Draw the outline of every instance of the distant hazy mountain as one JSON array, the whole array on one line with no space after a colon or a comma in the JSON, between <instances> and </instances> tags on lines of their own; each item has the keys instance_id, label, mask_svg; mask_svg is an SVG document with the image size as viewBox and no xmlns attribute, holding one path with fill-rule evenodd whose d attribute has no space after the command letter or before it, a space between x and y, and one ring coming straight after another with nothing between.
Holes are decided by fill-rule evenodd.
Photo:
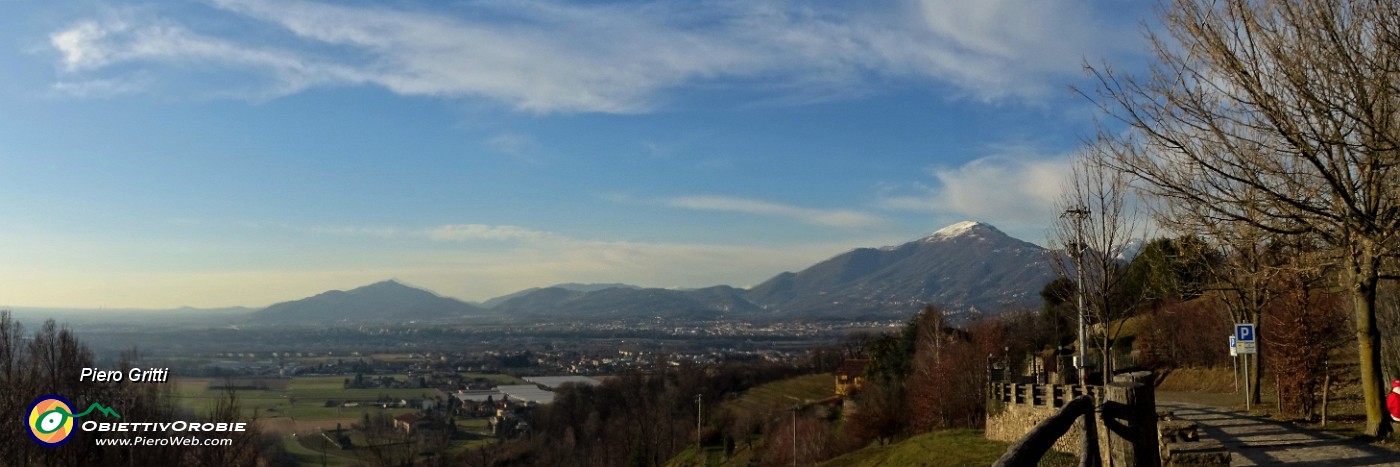
<instances>
[{"instance_id":1,"label":"distant hazy mountain","mask_svg":"<svg viewBox=\"0 0 1400 467\"><path fill-rule=\"evenodd\" d=\"M12 317L29 325L36 325L50 318L65 324L85 325L96 324L135 324L158 323L163 324L214 325L229 324L241 321L255 309L245 307L205 308L182 307L173 309L103 309L25 307L12 309Z\"/></svg>"},{"instance_id":2,"label":"distant hazy mountain","mask_svg":"<svg viewBox=\"0 0 1400 467\"><path fill-rule=\"evenodd\" d=\"M393 322L458 318L482 313L480 308L452 298L443 297L427 291L389 280L345 291L329 291L308 298L274 304L252 314L253 320L260 324L294 323L301 324L327 323L343 321L354 322Z\"/></svg>"},{"instance_id":3,"label":"distant hazy mountain","mask_svg":"<svg viewBox=\"0 0 1400 467\"><path fill-rule=\"evenodd\" d=\"M565 283L563 284L558 284L548 287L570 291L583 292L591 292L613 288L636 289L640 289L641 287L627 284L617 283L592 283L588 284L576 283ZM534 287L498 297L492 298L481 303L481 307L492 308L504 302L537 291L542 290L545 288Z\"/></svg>"},{"instance_id":4,"label":"distant hazy mountain","mask_svg":"<svg viewBox=\"0 0 1400 467\"><path fill-rule=\"evenodd\" d=\"M994 312L1011 306L1032 306L1038 303L1039 289L1055 277L1046 250L1039 246L1010 237L989 224L962 222L941 229L927 237L900 245L881 248L861 248L837 256L795 273L782 273L752 288L745 296L748 300L770 311L788 315L881 316L908 314L924 303L935 303L950 311L977 310L983 312Z\"/></svg>"},{"instance_id":5,"label":"distant hazy mountain","mask_svg":"<svg viewBox=\"0 0 1400 467\"><path fill-rule=\"evenodd\" d=\"M849 319L905 317L926 303L935 303L954 313L968 311L997 312L1010 307L1038 305L1040 289L1055 277L1046 249L1008 236L987 223L963 222L940 229L927 237L896 246L854 249L796 272L784 272L746 291L726 285L686 290L644 288L623 284L566 284L526 290L485 301L484 309L389 280L348 291L333 291L300 300L275 304L252 315L263 323L320 323L342 321L386 321L431 320L484 315L514 321L587 321L647 319L708 319L731 318L767 320Z\"/></svg>"},{"instance_id":6,"label":"distant hazy mountain","mask_svg":"<svg viewBox=\"0 0 1400 467\"><path fill-rule=\"evenodd\" d=\"M594 290L560 286L528 290L494 300L493 314L527 320L546 319L590 320L594 319L677 318L706 319L728 317L769 320L887 317L904 317L926 303L936 303L955 313L963 311L997 312L1009 307L1038 305L1040 288L1055 277L1045 248L1010 237L988 224L965 222L942 228L930 236L901 245L882 248L858 248L799 271L782 273L748 290L724 286L686 290L594 286Z\"/></svg>"},{"instance_id":7,"label":"distant hazy mountain","mask_svg":"<svg viewBox=\"0 0 1400 467\"><path fill-rule=\"evenodd\" d=\"M552 287L534 290L498 303L491 311L500 316L517 320L605 320L663 318L712 319L727 316L741 316L759 311L757 307L742 298L744 291L728 286L716 286L701 289L677 290L653 288L613 287L590 291L569 290L561 287Z\"/></svg>"}]
</instances>

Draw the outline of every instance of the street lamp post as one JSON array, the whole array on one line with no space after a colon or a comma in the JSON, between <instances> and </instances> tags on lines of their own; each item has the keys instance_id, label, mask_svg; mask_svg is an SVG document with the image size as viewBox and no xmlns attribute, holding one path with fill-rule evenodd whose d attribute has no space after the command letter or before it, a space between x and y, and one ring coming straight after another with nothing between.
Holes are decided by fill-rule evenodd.
<instances>
[{"instance_id":1,"label":"street lamp post","mask_svg":"<svg viewBox=\"0 0 1400 467\"><path fill-rule=\"evenodd\" d=\"M1087 388L1086 349L1086 332L1083 283L1084 279L1082 259L1084 252L1082 228L1082 223L1091 212L1081 206L1077 206L1065 211L1062 217L1069 217L1075 222L1075 259L1077 282L1076 296L1077 300L1078 322L1077 366L1079 383L1082 388Z\"/></svg>"}]
</instances>

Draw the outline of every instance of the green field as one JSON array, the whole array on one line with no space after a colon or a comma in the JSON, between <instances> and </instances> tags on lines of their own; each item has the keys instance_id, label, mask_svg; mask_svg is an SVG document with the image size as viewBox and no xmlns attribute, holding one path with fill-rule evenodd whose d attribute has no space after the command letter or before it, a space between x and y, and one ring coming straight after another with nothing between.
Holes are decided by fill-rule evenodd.
<instances>
[{"instance_id":1,"label":"green field","mask_svg":"<svg viewBox=\"0 0 1400 467\"><path fill-rule=\"evenodd\" d=\"M359 419L366 413L375 414L387 411L392 417L411 410L392 408L388 410L377 407L325 407L327 401L368 403L383 400L396 402L402 399L435 397L436 391L432 389L392 389L386 388L364 389L343 389L344 376L294 377L286 390L240 390L234 391L245 416L258 418L285 417L301 420L334 419ZM182 378L177 381L177 393L180 405L198 413L204 413L212 409L224 392L220 389L208 389L208 384L215 379L193 378Z\"/></svg>"},{"instance_id":2,"label":"green field","mask_svg":"<svg viewBox=\"0 0 1400 467\"><path fill-rule=\"evenodd\" d=\"M932 432L910 438L898 443L883 446L874 445L843 455L820 464L825 467L929 466L987 466L998 460L1010 444L985 439L980 431L959 429ZM1041 461L1040 466L1076 466L1077 459L1070 455L1052 451Z\"/></svg>"},{"instance_id":3,"label":"green field","mask_svg":"<svg viewBox=\"0 0 1400 467\"><path fill-rule=\"evenodd\" d=\"M285 389L253 390L235 390L236 395L244 416L257 418L261 427L267 432L281 434L284 447L295 457L300 465L322 465L339 466L360 465L355 452L340 449L326 442L320 435L321 431L359 422L365 415L393 417L418 410L411 408L383 408L367 405L375 401L435 397L439 392L430 388L398 389L381 388L369 389L347 389L343 387L346 376L310 376L292 378ZM174 382L179 405L198 413L207 413L224 394L224 389L209 389L210 382L218 382L218 378L179 378ZM487 421L483 419L455 419L460 432L449 448L455 452L471 450L494 441L487 431ZM463 374L469 379L483 377L501 384L523 383L512 376L500 374ZM361 407L326 407L326 401L362 403ZM391 375L402 380L405 375Z\"/></svg>"},{"instance_id":4,"label":"green field","mask_svg":"<svg viewBox=\"0 0 1400 467\"><path fill-rule=\"evenodd\" d=\"M739 398L725 403L725 408L737 412L751 412L762 413L787 410L794 404L804 404L834 395L834 377L830 372L787 379L762 385L744 392Z\"/></svg>"},{"instance_id":5,"label":"green field","mask_svg":"<svg viewBox=\"0 0 1400 467\"><path fill-rule=\"evenodd\" d=\"M346 453L336 448L327 446L323 452L319 443L314 448L304 445L316 443L303 443L302 436L288 436L283 437L283 445L289 452L296 457L299 465L349 466L358 464L358 459L351 457Z\"/></svg>"}]
</instances>

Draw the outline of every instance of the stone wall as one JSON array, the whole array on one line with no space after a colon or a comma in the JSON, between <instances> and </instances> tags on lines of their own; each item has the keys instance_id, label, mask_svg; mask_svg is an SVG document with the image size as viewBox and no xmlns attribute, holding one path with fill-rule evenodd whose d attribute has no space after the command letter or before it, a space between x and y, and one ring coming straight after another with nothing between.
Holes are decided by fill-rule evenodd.
<instances>
[{"instance_id":1,"label":"stone wall","mask_svg":"<svg viewBox=\"0 0 1400 467\"><path fill-rule=\"evenodd\" d=\"M1014 443L1026 436L1036 425L1053 416L1070 400L1084 394L1078 386L993 383L990 391L986 424L984 436L989 439ZM1055 443L1055 450L1079 456L1084 423L1077 419L1072 428ZM1106 441L1108 437L1102 422L1096 424L1099 434L1100 453L1107 454ZM1102 401L1102 396L1097 387L1090 387L1089 394L1095 397L1096 405Z\"/></svg>"}]
</instances>

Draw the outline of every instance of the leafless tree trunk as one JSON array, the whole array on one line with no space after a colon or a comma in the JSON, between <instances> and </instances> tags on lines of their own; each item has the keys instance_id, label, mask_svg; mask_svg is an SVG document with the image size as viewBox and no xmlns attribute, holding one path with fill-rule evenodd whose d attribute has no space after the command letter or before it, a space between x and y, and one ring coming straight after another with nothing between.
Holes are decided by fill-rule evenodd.
<instances>
[{"instance_id":1,"label":"leafless tree trunk","mask_svg":"<svg viewBox=\"0 0 1400 467\"><path fill-rule=\"evenodd\" d=\"M1400 336L1400 285L1395 282L1389 282L1382 285L1379 292L1377 309L1378 317L1378 327L1382 334L1388 336ZM1400 340L1394 339L1382 340L1382 370L1385 377L1382 381L1400 379Z\"/></svg>"},{"instance_id":2,"label":"leafless tree trunk","mask_svg":"<svg viewBox=\"0 0 1400 467\"><path fill-rule=\"evenodd\" d=\"M1114 166L1140 177L1150 193L1162 199L1186 201L1207 210L1201 214L1218 221L1247 223L1276 235L1318 235L1340 252L1341 280L1351 296L1367 417L1366 434L1380 435L1383 423L1379 333L1375 307L1378 281L1390 275L1381 270L1382 259L1395 253L1400 223L1400 194L1395 181L1400 154L1400 3L1383 0L1168 0L1160 9L1166 34L1150 36L1157 58L1145 79L1123 76L1106 67L1091 70L1100 80L1097 100L1110 119L1099 134L1112 143Z\"/></svg>"}]
</instances>

